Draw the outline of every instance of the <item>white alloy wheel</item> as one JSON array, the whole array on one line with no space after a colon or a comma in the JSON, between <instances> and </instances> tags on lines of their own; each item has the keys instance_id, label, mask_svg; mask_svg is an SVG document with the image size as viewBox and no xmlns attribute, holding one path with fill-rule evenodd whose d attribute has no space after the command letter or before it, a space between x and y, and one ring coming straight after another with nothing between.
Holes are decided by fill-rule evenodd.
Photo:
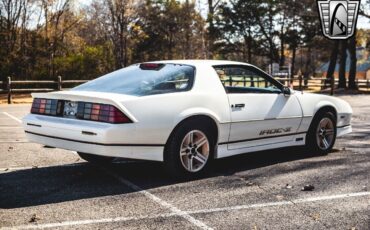
<instances>
[{"instance_id":1,"label":"white alloy wheel","mask_svg":"<svg viewBox=\"0 0 370 230\"><path fill-rule=\"evenodd\" d=\"M180 154L180 159L183 166L186 170L193 173L201 170L207 163L209 157L210 147L209 141L206 135L202 131L198 130L192 130L186 134L181 143Z\"/></svg>"},{"instance_id":2,"label":"white alloy wheel","mask_svg":"<svg viewBox=\"0 0 370 230\"><path fill-rule=\"evenodd\" d=\"M321 119L316 130L316 139L318 146L320 149L325 151L329 149L332 145L334 140L334 134L335 136L334 130L334 126L333 122L330 118L326 117L325 117Z\"/></svg>"}]
</instances>

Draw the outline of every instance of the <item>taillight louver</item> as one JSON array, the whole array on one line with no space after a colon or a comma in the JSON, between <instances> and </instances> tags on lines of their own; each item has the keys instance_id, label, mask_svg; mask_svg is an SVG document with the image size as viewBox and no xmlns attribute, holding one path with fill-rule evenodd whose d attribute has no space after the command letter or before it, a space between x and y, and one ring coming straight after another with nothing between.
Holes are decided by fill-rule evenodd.
<instances>
[{"instance_id":1,"label":"taillight louver","mask_svg":"<svg viewBox=\"0 0 370 230\"><path fill-rule=\"evenodd\" d=\"M102 122L115 123L130 123L132 122L128 117L115 107L112 105L93 103L79 102L78 104L78 108L76 117L80 119L98 121Z\"/></svg>"},{"instance_id":2,"label":"taillight louver","mask_svg":"<svg viewBox=\"0 0 370 230\"><path fill-rule=\"evenodd\" d=\"M48 115L57 115L58 111L58 101L54 99L47 99L35 98L33 101L32 107L31 109L31 113L41 114Z\"/></svg>"},{"instance_id":3,"label":"taillight louver","mask_svg":"<svg viewBox=\"0 0 370 230\"><path fill-rule=\"evenodd\" d=\"M77 111L76 116L69 114L64 116L70 118L74 117L78 119L96 121L100 122L115 123L132 123L132 121L123 113L113 105L96 103L84 102L78 102ZM34 98L32 106L31 113L35 114L39 114L53 116L63 116L64 105L68 101L60 100L50 99Z\"/></svg>"}]
</instances>

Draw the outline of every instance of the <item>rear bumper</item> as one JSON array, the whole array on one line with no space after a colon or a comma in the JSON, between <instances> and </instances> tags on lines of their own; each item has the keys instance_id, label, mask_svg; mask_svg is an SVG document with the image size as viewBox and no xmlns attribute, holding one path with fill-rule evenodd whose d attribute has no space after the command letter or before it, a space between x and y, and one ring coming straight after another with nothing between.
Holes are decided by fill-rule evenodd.
<instances>
[{"instance_id":1,"label":"rear bumper","mask_svg":"<svg viewBox=\"0 0 370 230\"><path fill-rule=\"evenodd\" d=\"M352 132L352 126L350 125L347 125L343 126L337 127L337 137L339 137L347 134Z\"/></svg>"},{"instance_id":2,"label":"rear bumper","mask_svg":"<svg viewBox=\"0 0 370 230\"><path fill-rule=\"evenodd\" d=\"M29 114L23 120L23 124L27 138L32 142L40 143L41 144L64 149L104 156L129 158L136 159L159 161L163 161L163 156L164 144L156 144L140 143L135 136L135 124L125 124L125 126L112 124L77 120L51 117Z\"/></svg>"}]
</instances>

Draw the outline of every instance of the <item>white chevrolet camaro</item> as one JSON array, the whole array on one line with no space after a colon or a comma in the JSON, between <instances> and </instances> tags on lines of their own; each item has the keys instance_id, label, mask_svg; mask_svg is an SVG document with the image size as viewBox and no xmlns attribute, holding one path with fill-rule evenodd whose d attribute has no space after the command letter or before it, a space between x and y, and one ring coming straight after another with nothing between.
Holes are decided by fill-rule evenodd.
<instances>
[{"instance_id":1,"label":"white chevrolet camaro","mask_svg":"<svg viewBox=\"0 0 370 230\"><path fill-rule=\"evenodd\" d=\"M50 146L76 151L84 159L91 162L108 162L117 157L158 161L163 161L166 169L174 176L190 176L199 174L206 169L212 159L221 158L244 153L284 147L305 145L319 154L326 154L331 150L337 137L351 132L351 122L352 109L348 103L340 99L328 96L299 92L286 87L258 68L250 64L228 61L200 60L178 60L136 64L113 72L67 91L33 94L34 98L30 114L23 118L23 124L26 134L30 141Z\"/></svg>"}]
</instances>

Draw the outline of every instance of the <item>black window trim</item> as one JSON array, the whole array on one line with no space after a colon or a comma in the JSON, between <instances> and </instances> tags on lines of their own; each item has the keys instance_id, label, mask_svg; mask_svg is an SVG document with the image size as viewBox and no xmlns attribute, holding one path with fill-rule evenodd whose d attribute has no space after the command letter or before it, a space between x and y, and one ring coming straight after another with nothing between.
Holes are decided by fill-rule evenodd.
<instances>
[{"instance_id":1,"label":"black window trim","mask_svg":"<svg viewBox=\"0 0 370 230\"><path fill-rule=\"evenodd\" d=\"M189 64L178 63L170 62L149 62L151 61L147 62L138 63L130 65L131 66L141 66L139 65L149 63L162 64L166 65L168 64L173 65L177 65L191 67L193 70L193 76L194 77L190 78L189 85L187 88L171 92L162 93L154 94L142 95L139 97L150 96L159 95L176 93L187 92L192 90L194 86L195 80L197 74L197 70L196 66Z\"/></svg>"},{"instance_id":2,"label":"black window trim","mask_svg":"<svg viewBox=\"0 0 370 230\"><path fill-rule=\"evenodd\" d=\"M268 81L278 88L281 92L279 93L283 93L283 90L285 86L278 81L273 78L273 77L257 67L251 65L233 64L223 64L219 65L214 65L212 66L216 72L216 68L225 68L229 67L238 68L243 68L247 70L251 71L257 74L259 74L259 76L264 78L267 82ZM223 83L220 80L221 84ZM272 91L271 93L273 93Z\"/></svg>"},{"instance_id":3,"label":"black window trim","mask_svg":"<svg viewBox=\"0 0 370 230\"><path fill-rule=\"evenodd\" d=\"M141 95L137 95L135 96L142 97L152 96L159 95L176 93L187 92L192 90L194 86L196 75L197 77L197 69L195 65L179 63L167 62L158 62L159 63L157 64L162 64L167 65L167 64L184 66L191 67L193 70L193 76L190 80L189 82L189 86L187 88L176 91L170 92L161 93L153 94ZM123 68L138 66L136 67L140 67L141 64L146 63L157 63L157 62L144 62L142 63L137 63L127 66ZM82 91L80 90L76 90L77 87L82 86L80 85L77 86L72 88L71 91ZM106 75L104 75L97 78L93 79L94 80L104 76ZM117 93L115 94L119 94L123 95L121 93ZM92 92L98 92L96 91L89 91ZM108 74L112 73L111 71L110 73L106 73ZM86 92L88 92L87 89Z\"/></svg>"}]
</instances>

